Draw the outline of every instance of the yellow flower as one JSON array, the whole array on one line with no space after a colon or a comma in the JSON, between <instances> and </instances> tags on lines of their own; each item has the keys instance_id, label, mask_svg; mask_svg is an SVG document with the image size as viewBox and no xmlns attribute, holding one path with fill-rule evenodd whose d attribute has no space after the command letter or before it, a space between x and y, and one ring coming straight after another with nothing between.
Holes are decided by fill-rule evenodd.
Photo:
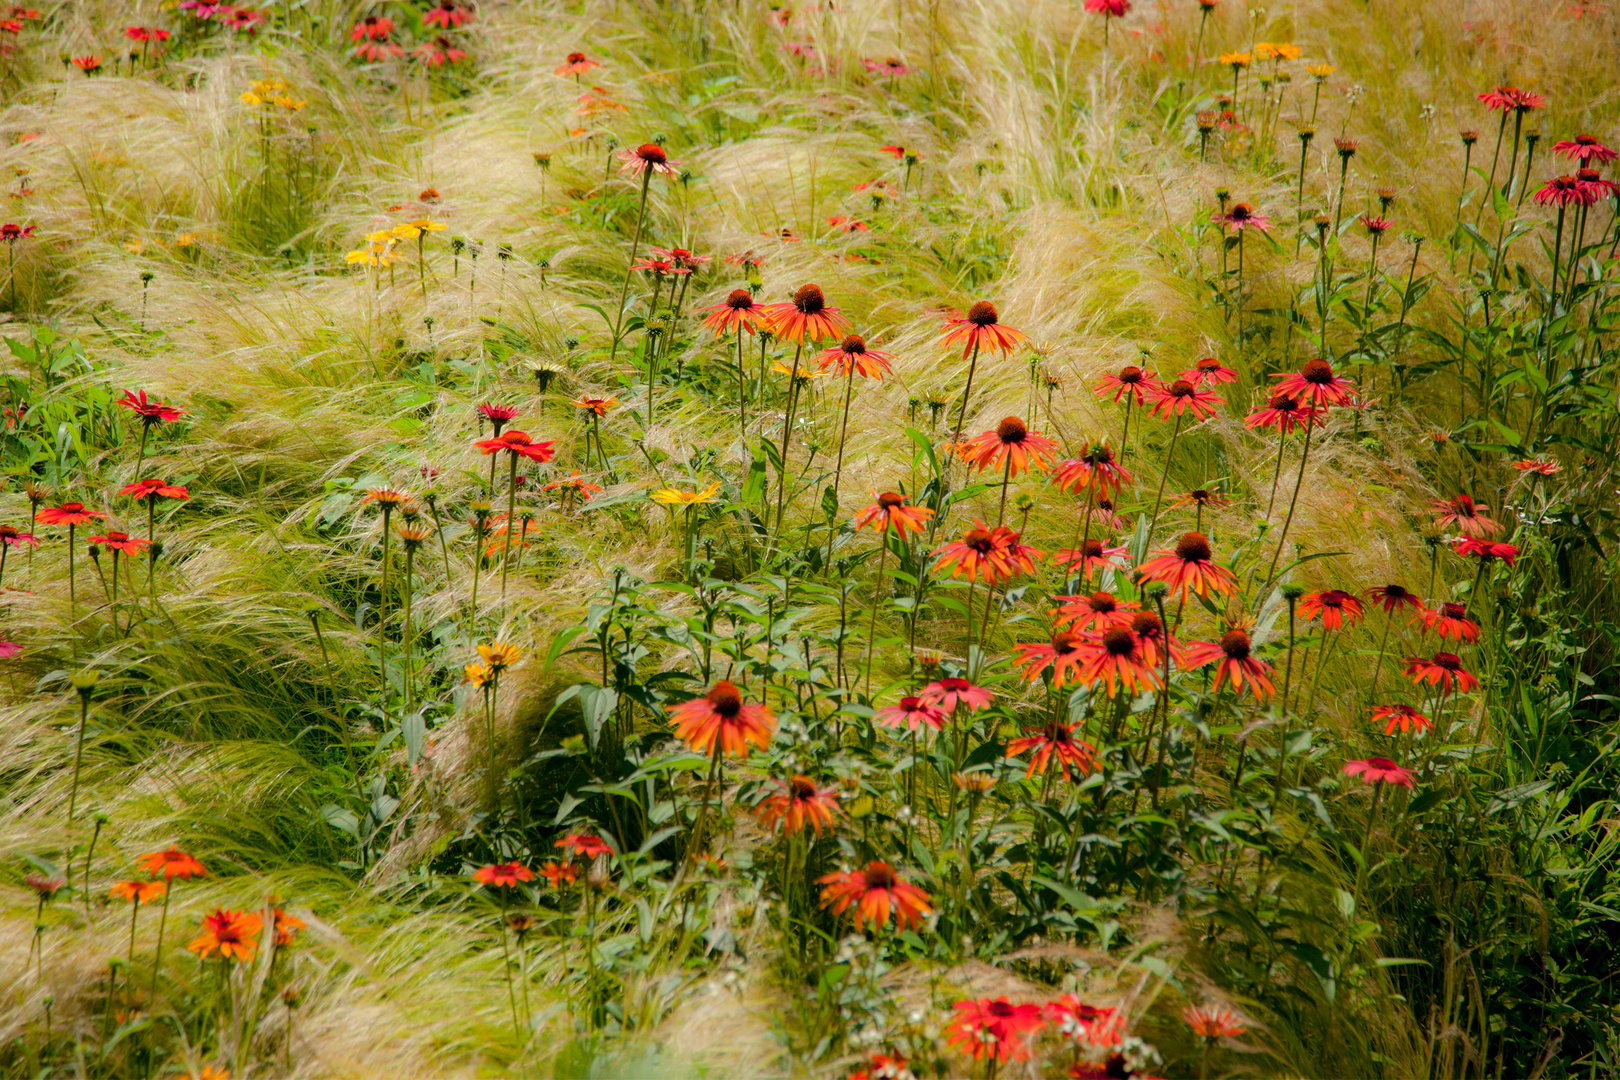
<instances>
[{"instance_id":1,"label":"yellow flower","mask_svg":"<svg viewBox=\"0 0 1620 1080\"><path fill-rule=\"evenodd\" d=\"M359 264L363 263L369 266L391 266L394 260L391 254L391 244L380 244L372 243L367 250L357 250L346 253L345 259L348 264Z\"/></svg>"},{"instance_id":2,"label":"yellow flower","mask_svg":"<svg viewBox=\"0 0 1620 1080\"><path fill-rule=\"evenodd\" d=\"M256 106L263 103L263 98L251 91L245 91L240 96L240 100L245 104L252 106Z\"/></svg>"},{"instance_id":3,"label":"yellow flower","mask_svg":"<svg viewBox=\"0 0 1620 1080\"><path fill-rule=\"evenodd\" d=\"M484 687L492 681L492 676L485 664L476 662L465 665L464 670L464 681L479 687Z\"/></svg>"},{"instance_id":4,"label":"yellow flower","mask_svg":"<svg viewBox=\"0 0 1620 1080\"><path fill-rule=\"evenodd\" d=\"M289 96L278 96L273 99L274 104L290 111L301 111L304 107L308 103L306 99L294 99Z\"/></svg>"},{"instance_id":5,"label":"yellow flower","mask_svg":"<svg viewBox=\"0 0 1620 1080\"><path fill-rule=\"evenodd\" d=\"M1301 49L1299 45L1285 43L1281 44L1265 42L1255 44L1254 51L1263 57L1275 60L1297 60L1301 54Z\"/></svg>"},{"instance_id":6,"label":"yellow flower","mask_svg":"<svg viewBox=\"0 0 1620 1080\"><path fill-rule=\"evenodd\" d=\"M1330 75L1334 73L1336 69L1332 64L1313 64L1307 66L1306 71L1312 77L1319 80L1324 80Z\"/></svg>"},{"instance_id":7,"label":"yellow flower","mask_svg":"<svg viewBox=\"0 0 1620 1080\"><path fill-rule=\"evenodd\" d=\"M492 676L515 664L522 656L522 651L516 646L496 640L488 645L480 645L477 650Z\"/></svg>"},{"instance_id":8,"label":"yellow flower","mask_svg":"<svg viewBox=\"0 0 1620 1080\"><path fill-rule=\"evenodd\" d=\"M197 244L198 240L196 236L189 232L180 232L176 237L173 243L174 248L186 248Z\"/></svg>"},{"instance_id":9,"label":"yellow flower","mask_svg":"<svg viewBox=\"0 0 1620 1080\"><path fill-rule=\"evenodd\" d=\"M393 237L404 240L413 239L421 235L422 231L411 224L402 224L394 227L390 231Z\"/></svg>"},{"instance_id":10,"label":"yellow flower","mask_svg":"<svg viewBox=\"0 0 1620 1080\"><path fill-rule=\"evenodd\" d=\"M780 374L791 375L800 380L805 380L830 376L831 371L822 371L799 366L791 368L785 363L779 361L773 363L772 370Z\"/></svg>"},{"instance_id":11,"label":"yellow flower","mask_svg":"<svg viewBox=\"0 0 1620 1080\"><path fill-rule=\"evenodd\" d=\"M654 501L667 506L689 506L714 502L721 486L719 481L715 481L700 491L686 492L671 488L654 491L651 496Z\"/></svg>"},{"instance_id":12,"label":"yellow flower","mask_svg":"<svg viewBox=\"0 0 1620 1080\"><path fill-rule=\"evenodd\" d=\"M123 244L123 248L131 254L139 255L143 253L145 249L145 243L138 239L134 239Z\"/></svg>"},{"instance_id":13,"label":"yellow flower","mask_svg":"<svg viewBox=\"0 0 1620 1080\"><path fill-rule=\"evenodd\" d=\"M446 225L432 221L428 219L419 219L408 224L421 232L442 231L446 229Z\"/></svg>"},{"instance_id":14,"label":"yellow flower","mask_svg":"<svg viewBox=\"0 0 1620 1080\"><path fill-rule=\"evenodd\" d=\"M1236 67L1247 67L1253 58L1249 52L1234 52L1232 53L1224 53L1219 56L1219 62L1224 65Z\"/></svg>"}]
</instances>

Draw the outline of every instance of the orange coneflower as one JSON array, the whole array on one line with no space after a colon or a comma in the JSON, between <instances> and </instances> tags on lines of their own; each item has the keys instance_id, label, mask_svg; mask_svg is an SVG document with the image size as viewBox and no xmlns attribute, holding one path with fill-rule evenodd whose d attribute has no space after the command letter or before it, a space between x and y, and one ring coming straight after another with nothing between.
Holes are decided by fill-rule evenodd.
<instances>
[{"instance_id":1,"label":"orange coneflower","mask_svg":"<svg viewBox=\"0 0 1620 1080\"><path fill-rule=\"evenodd\" d=\"M1413 730L1419 733L1426 732L1431 725L1431 719L1410 705L1399 704L1376 707L1371 711L1374 722L1385 722L1385 735L1392 735L1398 727L1402 732Z\"/></svg>"},{"instance_id":2,"label":"orange coneflower","mask_svg":"<svg viewBox=\"0 0 1620 1080\"><path fill-rule=\"evenodd\" d=\"M1247 1026L1238 1020L1234 1013L1226 1007L1198 1007L1188 1006L1183 1013L1183 1018L1196 1035L1208 1039L1239 1036L1247 1032Z\"/></svg>"},{"instance_id":3,"label":"orange coneflower","mask_svg":"<svg viewBox=\"0 0 1620 1080\"><path fill-rule=\"evenodd\" d=\"M1272 666L1252 657L1252 639L1245 629L1235 628L1227 631L1218 643L1196 642L1185 647L1180 658L1181 666L1189 669L1201 667L1213 662L1219 662L1211 688L1218 692L1224 682L1229 681L1235 694L1241 696L1246 684L1258 700L1265 701L1276 693L1270 678Z\"/></svg>"},{"instance_id":4,"label":"orange coneflower","mask_svg":"<svg viewBox=\"0 0 1620 1080\"><path fill-rule=\"evenodd\" d=\"M154 881L146 882L130 880L116 883L109 891L109 897L118 900L127 900L140 905L147 905L166 894L167 886L164 882Z\"/></svg>"},{"instance_id":5,"label":"orange coneflower","mask_svg":"<svg viewBox=\"0 0 1620 1080\"><path fill-rule=\"evenodd\" d=\"M666 708L675 723L675 734L697 752L723 754L745 757L751 744L763 749L769 745L776 724L774 714L763 704L745 704L738 688L728 680L721 680L704 696Z\"/></svg>"},{"instance_id":6,"label":"orange coneflower","mask_svg":"<svg viewBox=\"0 0 1620 1080\"><path fill-rule=\"evenodd\" d=\"M1051 468L1051 460L1058 448L1055 442L1028 430L1021 418L1009 416L1003 419L994 430L985 432L970 441L972 463L981 471L994 466L1003 466L1007 475L1020 475L1032 466L1041 471Z\"/></svg>"},{"instance_id":7,"label":"orange coneflower","mask_svg":"<svg viewBox=\"0 0 1620 1080\"><path fill-rule=\"evenodd\" d=\"M990 301L977 301L962 315L947 315L946 320L946 332L941 342L946 345L962 344L964 359L975 350L998 349L1006 355L1026 339L1022 332L1000 323L996 307Z\"/></svg>"},{"instance_id":8,"label":"orange coneflower","mask_svg":"<svg viewBox=\"0 0 1620 1080\"><path fill-rule=\"evenodd\" d=\"M1363 607L1351 592L1336 590L1320 590L1308 593L1300 600L1298 610L1300 617L1308 621L1320 616L1325 629L1340 630L1346 623L1353 625L1363 618Z\"/></svg>"},{"instance_id":9,"label":"orange coneflower","mask_svg":"<svg viewBox=\"0 0 1620 1080\"><path fill-rule=\"evenodd\" d=\"M1130 615L1128 627L1135 635L1142 650L1144 662L1158 669L1162 666L1166 651L1179 664L1182 651L1181 643L1172 635L1167 633L1158 615L1150 610L1139 610Z\"/></svg>"},{"instance_id":10,"label":"orange coneflower","mask_svg":"<svg viewBox=\"0 0 1620 1080\"><path fill-rule=\"evenodd\" d=\"M873 493L876 501L861 510L854 520L854 527L859 528L869 527L884 534L892 527L898 534L921 533L927 521L935 513L931 508L906 505L904 497L894 492Z\"/></svg>"},{"instance_id":11,"label":"orange coneflower","mask_svg":"<svg viewBox=\"0 0 1620 1080\"><path fill-rule=\"evenodd\" d=\"M1217 407L1225 402L1213 391L1199 389L1197 384L1180 378L1168 386L1156 386L1151 392L1153 401L1148 409L1149 413L1162 419L1167 419L1173 416L1180 418L1190 412L1198 421L1214 416Z\"/></svg>"},{"instance_id":12,"label":"orange coneflower","mask_svg":"<svg viewBox=\"0 0 1620 1080\"><path fill-rule=\"evenodd\" d=\"M1113 392L1112 401L1117 404L1124 398L1127 404L1144 405L1147 394L1160 389L1154 373L1133 365L1127 365L1116 375L1104 375L1095 388L1096 397L1102 398Z\"/></svg>"},{"instance_id":13,"label":"orange coneflower","mask_svg":"<svg viewBox=\"0 0 1620 1080\"><path fill-rule=\"evenodd\" d=\"M577 881L579 870L577 865L572 862L559 863L555 861L547 861L540 867L539 874L547 879L549 886L553 889L558 889L565 885L572 885Z\"/></svg>"},{"instance_id":14,"label":"orange coneflower","mask_svg":"<svg viewBox=\"0 0 1620 1080\"><path fill-rule=\"evenodd\" d=\"M1053 554L1053 562L1070 570L1078 569L1081 580L1089 580L1094 572L1099 574L1105 570L1123 570L1127 548L1122 545L1109 547L1105 541L1094 539L1082 541L1078 548L1057 550Z\"/></svg>"},{"instance_id":15,"label":"orange coneflower","mask_svg":"<svg viewBox=\"0 0 1620 1080\"><path fill-rule=\"evenodd\" d=\"M306 923L295 916L289 914L279 908L272 908L273 943L279 947L291 946L300 930L306 928Z\"/></svg>"},{"instance_id":16,"label":"orange coneflower","mask_svg":"<svg viewBox=\"0 0 1620 1080\"><path fill-rule=\"evenodd\" d=\"M707 313L701 324L718 336L734 331L740 334L744 332L755 333L768 328L768 318L765 306L756 303L752 293L745 289L737 289L730 292L724 301L712 307L701 309Z\"/></svg>"},{"instance_id":17,"label":"orange coneflower","mask_svg":"<svg viewBox=\"0 0 1620 1080\"><path fill-rule=\"evenodd\" d=\"M523 882L532 881L535 877L534 872L519 862L514 861L506 863L487 865L476 870L473 875L473 879L476 883L488 886L507 888L512 888Z\"/></svg>"},{"instance_id":18,"label":"orange coneflower","mask_svg":"<svg viewBox=\"0 0 1620 1080\"><path fill-rule=\"evenodd\" d=\"M1477 642L1480 631L1479 625L1467 617L1467 608L1462 604L1444 601L1438 610L1421 609L1418 616L1411 620L1411 625L1421 621L1424 625L1425 632L1432 630L1443 640L1449 639L1470 643Z\"/></svg>"},{"instance_id":19,"label":"orange coneflower","mask_svg":"<svg viewBox=\"0 0 1620 1080\"><path fill-rule=\"evenodd\" d=\"M1128 627L1140 606L1135 602L1122 602L1108 592L1099 591L1087 596L1057 596L1052 598L1063 605L1053 612L1054 624L1061 629L1066 628L1081 632L1091 631L1099 633L1116 626Z\"/></svg>"},{"instance_id":20,"label":"orange coneflower","mask_svg":"<svg viewBox=\"0 0 1620 1080\"><path fill-rule=\"evenodd\" d=\"M1184 599L1189 590L1205 598L1212 592L1229 594L1235 591L1237 583L1234 573L1212 562L1212 550L1206 537L1196 532L1189 532L1182 537L1173 550L1158 553L1160 557L1149 560L1136 569L1144 580L1165 582L1173 598L1178 594Z\"/></svg>"},{"instance_id":21,"label":"orange coneflower","mask_svg":"<svg viewBox=\"0 0 1620 1080\"><path fill-rule=\"evenodd\" d=\"M930 897L926 892L903 881L888 863L872 860L865 869L843 873L830 873L817 879L822 886L821 907L832 909L833 915L841 915L853 905L855 929L859 932L864 922L869 921L880 927L888 923L892 911L898 929L913 929L932 913Z\"/></svg>"},{"instance_id":22,"label":"orange coneflower","mask_svg":"<svg viewBox=\"0 0 1620 1080\"><path fill-rule=\"evenodd\" d=\"M974 685L968 680L956 677L946 677L925 686L920 695L922 699L938 707L947 715L953 714L958 705L965 706L971 712L988 707L993 699L993 694L990 690Z\"/></svg>"},{"instance_id":23,"label":"orange coneflower","mask_svg":"<svg viewBox=\"0 0 1620 1080\"><path fill-rule=\"evenodd\" d=\"M841 343L822 352L816 358L819 368L824 371L831 368L834 374L840 376L856 375L880 380L892 371L892 355L868 348L862 336L850 334Z\"/></svg>"},{"instance_id":24,"label":"orange coneflower","mask_svg":"<svg viewBox=\"0 0 1620 1080\"><path fill-rule=\"evenodd\" d=\"M1113 626L1095 635L1086 635L1082 640L1080 665L1077 670L1079 681L1089 686L1103 680L1109 697L1115 697L1120 686L1137 693L1161 684L1156 650L1147 646L1132 629L1121 626Z\"/></svg>"},{"instance_id":25,"label":"orange coneflower","mask_svg":"<svg viewBox=\"0 0 1620 1080\"><path fill-rule=\"evenodd\" d=\"M763 310L768 328L777 339L801 346L806 340L817 341L837 336L849 328L839 309L828 306L821 288L815 284L805 284L797 290L790 301L767 305Z\"/></svg>"},{"instance_id":26,"label":"orange coneflower","mask_svg":"<svg viewBox=\"0 0 1620 1080\"><path fill-rule=\"evenodd\" d=\"M574 856L579 856L586 859L594 859L600 856L617 854L613 848L599 835L588 833L570 833L555 842L554 847L565 850Z\"/></svg>"},{"instance_id":27,"label":"orange coneflower","mask_svg":"<svg viewBox=\"0 0 1620 1080\"><path fill-rule=\"evenodd\" d=\"M619 151L616 155L622 163L620 170L621 174L647 178L654 173L670 177L679 175L680 162L669 159L663 147L655 143L647 143L636 147Z\"/></svg>"},{"instance_id":28,"label":"orange coneflower","mask_svg":"<svg viewBox=\"0 0 1620 1080\"><path fill-rule=\"evenodd\" d=\"M994 999L966 1000L955 1003L953 1007L957 1014L947 1026L947 1044L956 1046L975 1059L988 1057L996 1061L1026 1061L1030 1059L1029 1040L1023 1036L1040 1030L1043 1024L1040 1006L1030 1004L1012 1005L1005 996Z\"/></svg>"},{"instance_id":29,"label":"orange coneflower","mask_svg":"<svg viewBox=\"0 0 1620 1080\"><path fill-rule=\"evenodd\" d=\"M1083 775L1091 772L1095 767L1095 748L1090 744L1074 737L1075 724L1066 724L1053 721L1037 729L1025 729L1025 734L1006 743L1006 756L1010 758L1033 752L1026 770L1026 779L1038 773L1045 775L1054 758L1066 782L1071 779L1071 768Z\"/></svg>"},{"instance_id":30,"label":"orange coneflower","mask_svg":"<svg viewBox=\"0 0 1620 1080\"><path fill-rule=\"evenodd\" d=\"M1206 382L1214 384L1236 382L1239 376L1237 372L1224 366L1214 357L1206 357L1197 361L1193 367L1176 378L1198 385Z\"/></svg>"},{"instance_id":31,"label":"orange coneflower","mask_svg":"<svg viewBox=\"0 0 1620 1080\"><path fill-rule=\"evenodd\" d=\"M49 507L38 512L37 520L40 524L76 526L107 518L107 514L87 508L82 502L68 502L56 507Z\"/></svg>"},{"instance_id":32,"label":"orange coneflower","mask_svg":"<svg viewBox=\"0 0 1620 1080\"><path fill-rule=\"evenodd\" d=\"M587 74L594 69L601 66L599 62L588 57L585 53L576 51L567 54L563 62L554 72L559 76L566 77L571 76L576 77Z\"/></svg>"},{"instance_id":33,"label":"orange coneflower","mask_svg":"<svg viewBox=\"0 0 1620 1080\"><path fill-rule=\"evenodd\" d=\"M597 397L583 396L579 399L570 403L575 407L598 418L607 416L610 409L617 406L619 402L616 396L611 395L606 397Z\"/></svg>"},{"instance_id":34,"label":"orange coneflower","mask_svg":"<svg viewBox=\"0 0 1620 1080\"><path fill-rule=\"evenodd\" d=\"M1046 670L1050 668L1053 688L1061 688L1071 677L1078 676L1081 662L1087 657L1082 647L1084 639L1080 632L1058 631L1053 634L1047 643L1021 643L1016 646L1020 653L1018 661L1024 665L1024 678L1031 683L1041 679Z\"/></svg>"},{"instance_id":35,"label":"orange coneflower","mask_svg":"<svg viewBox=\"0 0 1620 1080\"><path fill-rule=\"evenodd\" d=\"M1503 525L1479 512L1491 509L1487 504L1475 502L1471 496L1464 494L1452 498L1431 501L1437 530L1454 525L1466 536L1474 538L1494 537L1502 531Z\"/></svg>"},{"instance_id":36,"label":"orange coneflower","mask_svg":"<svg viewBox=\"0 0 1620 1080\"><path fill-rule=\"evenodd\" d=\"M214 912L204 917L201 924L201 933L187 945L188 950L197 953L200 959L207 959L217 950L222 959L252 960L258 947L258 937L263 928L263 920L257 913L217 908Z\"/></svg>"},{"instance_id":37,"label":"orange coneflower","mask_svg":"<svg viewBox=\"0 0 1620 1080\"><path fill-rule=\"evenodd\" d=\"M541 463L551 462L554 455L554 443L550 441L539 441L531 439L527 433L516 430L509 430L494 438L473 443L485 456L495 455L504 450L512 453L514 459L521 457Z\"/></svg>"},{"instance_id":38,"label":"orange coneflower","mask_svg":"<svg viewBox=\"0 0 1620 1080\"><path fill-rule=\"evenodd\" d=\"M1297 373L1281 373L1270 376L1281 380L1273 390L1274 394L1284 394L1314 408L1345 404L1354 392L1354 387L1349 381L1336 375L1328 361L1320 359L1313 359L1306 362Z\"/></svg>"},{"instance_id":39,"label":"orange coneflower","mask_svg":"<svg viewBox=\"0 0 1620 1080\"><path fill-rule=\"evenodd\" d=\"M995 585L1021 573L1034 573L1034 560L1041 554L1036 549L1021 542L1021 534L1001 525L991 530L981 521L975 521L975 526L959 540L945 544L933 553L943 556L935 566L936 571L954 566L952 577L966 576L970 583L980 580Z\"/></svg>"},{"instance_id":40,"label":"orange coneflower","mask_svg":"<svg viewBox=\"0 0 1620 1080\"><path fill-rule=\"evenodd\" d=\"M1432 658L1412 657L1406 660L1405 673L1412 678L1414 684L1420 685L1426 682L1433 686L1441 687L1445 691L1465 692L1480 686L1477 677L1462 668L1460 658L1453 653L1437 652Z\"/></svg>"},{"instance_id":41,"label":"orange coneflower","mask_svg":"<svg viewBox=\"0 0 1620 1080\"><path fill-rule=\"evenodd\" d=\"M800 834L808 825L818 836L832 824L837 814L839 793L836 785L820 789L810 776L796 775L790 779L781 781L781 790L765 799L758 812L759 820L770 831L774 831L779 822L787 835Z\"/></svg>"},{"instance_id":42,"label":"orange coneflower","mask_svg":"<svg viewBox=\"0 0 1620 1080\"><path fill-rule=\"evenodd\" d=\"M1069 493L1092 492L1106 499L1134 482L1131 474L1118 463L1112 450L1104 444L1084 444L1078 457L1061 462L1053 476L1059 488Z\"/></svg>"},{"instance_id":43,"label":"orange coneflower","mask_svg":"<svg viewBox=\"0 0 1620 1080\"><path fill-rule=\"evenodd\" d=\"M200 862L192 856L171 845L167 850L146 854L141 857L146 873L155 878L161 877L166 883L175 879L188 880L192 878L206 876L206 871Z\"/></svg>"},{"instance_id":44,"label":"orange coneflower","mask_svg":"<svg viewBox=\"0 0 1620 1080\"><path fill-rule=\"evenodd\" d=\"M921 697L908 696L901 698L896 704L877 709L873 718L875 723L887 727L899 727L904 725L914 732L924 725L937 731L942 729L946 718L945 712Z\"/></svg>"}]
</instances>

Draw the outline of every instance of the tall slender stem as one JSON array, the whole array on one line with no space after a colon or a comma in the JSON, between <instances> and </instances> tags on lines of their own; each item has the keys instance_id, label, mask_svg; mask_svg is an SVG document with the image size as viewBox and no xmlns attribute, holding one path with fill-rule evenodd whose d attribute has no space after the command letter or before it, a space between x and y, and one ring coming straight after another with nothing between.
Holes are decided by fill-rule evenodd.
<instances>
[{"instance_id":1,"label":"tall slender stem","mask_svg":"<svg viewBox=\"0 0 1620 1080\"><path fill-rule=\"evenodd\" d=\"M788 458L792 432L792 426L799 393L799 363L803 348L802 336L796 345L793 361L790 366L788 401L780 450L780 458L777 509L775 527L778 540L783 531L786 492L789 485Z\"/></svg>"},{"instance_id":2,"label":"tall slender stem","mask_svg":"<svg viewBox=\"0 0 1620 1080\"><path fill-rule=\"evenodd\" d=\"M1178 413L1172 439L1167 452L1164 468L1161 474L1161 480L1156 497L1153 514L1150 519L1150 533L1156 526L1157 520L1162 503L1162 498L1168 476L1168 472L1173 462L1173 454L1180 431L1185 418L1185 413Z\"/></svg>"},{"instance_id":3,"label":"tall slender stem","mask_svg":"<svg viewBox=\"0 0 1620 1080\"><path fill-rule=\"evenodd\" d=\"M621 290L613 332L613 339L610 351L610 364L614 362L621 339L623 320L630 282L643 231L650 182L652 170L644 164L643 177L638 214L631 251Z\"/></svg>"},{"instance_id":4,"label":"tall slender stem","mask_svg":"<svg viewBox=\"0 0 1620 1080\"><path fill-rule=\"evenodd\" d=\"M1305 437L1299 470L1296 479L1296 483L1283 528L1279 536L1277 548L1271 565L1267 572L1266 588L1262 590L1262 596L1273 582L1277 565L1280 558L1297 504L1308 456L1313 425L1308 420L1305 429Z\"/></svg>"},{"instance_id":5,"label":"tall slender stem","mask_svg":"<svg viewBox=\"0 0 1620 1080\"><path fill-rule=\"evenodd\" d=\"M883 594L884 574L887 552L887 525L880 534L880 556L869 624L867 655L865 663L866 693L869 701L871 697L872 658L874 653L875 635L875 623Z\"/></svg>"},{"instance_id":6,"label":"tall slender stem","mask_svg":"<svg viewBox=\"0 0 1620 1080\"><path fill-rule=\"evenodd\" d=\"M508 574L510 565L510 541L514 529L515 513L515 474L518 454L511 451L509 469L509 503L503 548L502 587L502 599L506 598Z\"/></svg>"}]
</instances>

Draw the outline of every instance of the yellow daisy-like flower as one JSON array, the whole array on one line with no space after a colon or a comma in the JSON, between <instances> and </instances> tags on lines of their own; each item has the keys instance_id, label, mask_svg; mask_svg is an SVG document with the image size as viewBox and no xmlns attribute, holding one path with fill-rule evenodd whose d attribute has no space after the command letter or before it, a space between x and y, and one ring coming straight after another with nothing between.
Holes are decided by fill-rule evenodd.
<instances>
[{"instance_id":1,"label":"yellow daisy-like flower","mask_svg":"<svg viewBox=\"0 0 1620 1080\"><path fill-rule=\"evenodd\" d=\"M1297 60L1301 54L1301 47L1296 44L1261 42L1254 45L1254 51L1265 58L1275 60Z\"/></svg>"},{"instance_id":2,"label":"yellow daisy-like flower","mask_svg":"<svg viewBox=\"0 0 1620 1080\"><path fill-rule=\"evenodd\" d=\"M284 109L291 111L301 111L308 103L306 99L294 99L289 96L284 95L278 96L273 99L274 104Z\"/></svg>"},{"instance_id":3,"label":"yellow daisy-like flower","mask_svg":"<svg viewBox=\"0 0 1620 1080\"><path fill-rule=\"evenodd\" d=\"M443 231L448 227L444 224L427 219L419 219L408 224L421 232L426 232Z\"/></svg>"},{"instance_id":4,"label":"yellow daisy-like flower","mask_svg":"<svg viewBox=\"0 0 1620 1080\"><path fill-rule=\"evenodd\" d=\"M394 232L390 230L382 230L367 234L366 239L373 244L390 244L398 238Z\"/></svg>"},{"instance_id":5,"label":"yellow daisy-like flower","mask_svg":"<svg viewBox=\"0 0 1620 1080\"><path fill-rule=\"evenodd\" d=\"M264 99L260 95L256 94L251 91L244 91L240 96L241 102L247 105L254 106L262 104Z\"/></svg>"},{"instance_id":6,"label":"yellow daisy-like flower","mask_svg":"<svg viewBox=\"0 0 1620 1080\"><path fill-rule=\"evenodd\" d=\"M185 248L198 244L198 238L193 234L189 232L180 232L176 237L172 245L176 248Z\"/></svg>"},{"instance_id":7,"label":"yellow daisy-like flower","mask_svg":"<svg viewBox=\"0 0 1620 1080\"><path fill-rule=\"evenodd\" d=\"M482 663L475 663L464 665L464 681L480 688L489 685L493 677L487 667Z\"/></svg>"},{"instance_id":8,"label":"yellow daisy-like flower","mask_svg":"<svg viewBox=\"0 0 1620 1080\"><path fill-rule=\"evenodd\" d=\"M654 491L651 496L654 502L670 506L689 506L715 502L721 485L719 481L715 481L700 491L686 492L671 488Z\"/></svg>"},{"instance_id":9,"label":"yellow daisy-like flower","mask_svg":"<svg viewBox=\"0 0 1620 1080\"><path fill-rule=\"evenodd\" d=\"M477 651L492 675L497 675L502 671L516 663L522 656L522 650L512 644L496 641L486 645L479 645Z\"/></svg>"},{"instance_id":10,"label":"yellow daisy-like flower","mask_svg":"<svg viewBox=\"0 0 1620 1080\"><path fill-rule=\"evenodd\" d=\"M397 239L406 240L414 239L423 234L421 230L417 228L412 224L407 223L396 226L389 233Z\"/></svg>"},{"instance_id":11,"label":"yellow daisy-like flower","mask_svg":"<svg viewBox=\"0 0 1620 1080\"><path fill-rule=\"evenodd\" d=\"M1313 64L1307 66L1306 71L1313 78L1319 80L1324 80L1336 71L1335 66L1330 64Z\"/></svg>"},{"instance_id":12,"label":"yellow daisy-like flower","mask_svg":"<svg viewBox=\"0 0 1620 1080\"><path fill-rule=\"evenodd\" d=\"M1247 67L1253 58L1249 52L1233 52L1220 54L1219 61L1222 65L1237 67Z\"/></svg>"},{"instance_id":13,"label":"yellow daisy-like flower","mask_svg":"<svg viewBox=\"0 0 1620 1080\"><path fill-rule=\"evenodd\" d=\"M790 375L799 380L805 380L826 377L832 372L813 369L801 366L791 367L787 364L779 361L773 363L772 370L780 374Z\"/></svg>"}]
</instances>

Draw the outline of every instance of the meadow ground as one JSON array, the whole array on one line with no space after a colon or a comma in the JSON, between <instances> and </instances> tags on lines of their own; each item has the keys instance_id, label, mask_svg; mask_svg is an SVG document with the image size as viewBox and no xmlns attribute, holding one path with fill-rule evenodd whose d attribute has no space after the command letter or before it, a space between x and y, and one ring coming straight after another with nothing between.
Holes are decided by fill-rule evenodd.
<instances>
[{"instance_id":1,"label":"meadow ground","mask_svg":"<svg viewBox=\"0 0 1620 1080\"><path fill-rule=\"evenodd\" d=\"M1608 5L1290 3L956 0L641 3L124 5L88 0L0 19L0 168L7 187L0 578L0 1076L245 1077L1602 1077L1620 1070L1612 942L1619 931L1614 455L1620 442L1620 188L1620 20Z\"/></svg>"}]
</instances>

